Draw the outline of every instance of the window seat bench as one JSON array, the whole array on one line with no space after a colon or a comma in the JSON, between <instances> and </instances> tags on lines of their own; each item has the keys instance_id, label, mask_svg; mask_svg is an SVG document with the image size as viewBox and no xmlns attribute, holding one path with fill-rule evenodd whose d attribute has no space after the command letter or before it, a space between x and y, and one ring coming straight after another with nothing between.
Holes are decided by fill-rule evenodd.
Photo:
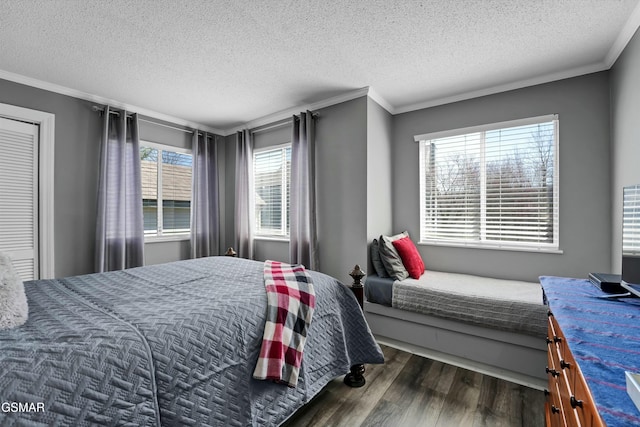
<instances>
[{"instance_id":1,"label":"window seat bench","mask_svg":"<svg viewBox=\"0 0 640 427\"><path fill-rule=\"evenodd\" d=\"M419 280L409 279L398 281L371 276L366 281L364 311L369 325L379 342L424 356L539 389L544 389L546 382L545 367L547 354L545 338L546 334L548 308L543 302L542 290L539 284L451 273L427 271Z\"/></svg>"}]
</instances>

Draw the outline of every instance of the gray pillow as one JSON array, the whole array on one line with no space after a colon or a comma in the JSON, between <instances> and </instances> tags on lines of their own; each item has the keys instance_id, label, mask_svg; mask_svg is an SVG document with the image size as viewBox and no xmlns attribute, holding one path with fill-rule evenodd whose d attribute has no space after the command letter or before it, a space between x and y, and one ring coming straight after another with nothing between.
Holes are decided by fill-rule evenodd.
<instances>
[{"instance_id":1,"label":"gray pillow","mask_svg":"<svg viewBox=\"0 0 640 427\"><path fill-rule=\"evenodd\" d=\"M373 239L371 246L371 261L375 271L379 277L385 278L389 276L382 262L379 248L379 244L377 239Z\"/></svg>"},{"instance_id":2,"label":"gray pillow","mask_svg":"<svg viewBox=\"0 0 640 427\"><path fill-rule=\"evenodd\" d=\"M14 270L10 259L6 254L0 253L0 330L7 329L22 325L26 322L28 315L28 306L23 284Z\"/></svg>"},{"instance_id":3,"label":"gray pillow","mask_svg":"<svg viewBox=\"0 0 640 427\"><path fill-rule=\"evenodd\" d=\"M389 276L397 280L403 280L409 277L409 274L404 265L400 256L392 243L394 241L409 235L406 231L405 232L392 236L380 236L379 246L380 256L383 264Z\"/></svg>"}]
</instances>

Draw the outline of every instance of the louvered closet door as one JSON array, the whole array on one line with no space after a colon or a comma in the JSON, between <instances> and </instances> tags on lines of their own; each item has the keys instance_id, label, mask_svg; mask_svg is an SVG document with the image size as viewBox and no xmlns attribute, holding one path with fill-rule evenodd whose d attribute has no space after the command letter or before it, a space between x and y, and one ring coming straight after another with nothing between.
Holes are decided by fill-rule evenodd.
<instances>
[{"instance_id":1,"label":"louvered closet door","mask_svg":"<svg viewBox=\"0 0 640 427\"><path fill-rule=\"evenodd\" d=\"M22 280L38 279L38 133L38 126L17 121L0 118L0 251L7 253L11 258L14 266Z\"/></svg>"}]
</instances>

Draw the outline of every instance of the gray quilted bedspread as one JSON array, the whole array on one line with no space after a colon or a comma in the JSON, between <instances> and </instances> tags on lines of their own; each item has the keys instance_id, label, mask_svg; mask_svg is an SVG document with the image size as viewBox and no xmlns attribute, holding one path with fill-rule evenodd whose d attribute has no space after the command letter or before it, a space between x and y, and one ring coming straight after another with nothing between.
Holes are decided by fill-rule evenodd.
<instances>
[{"instance_id":1,"label":"gray quilted bedspread","mask_svg":"<svg viewBox=\"0 0 640 427\"><path fill-rule=\"evenodd\" d=\"M495 329L527 334L537 337L545 337L547 332L547 314L548 308L543 302L542 289L539 283L497 279L462 274L431 271L426 271L419 280L409 279L394 282L393 286L392 307L433 316Z\"/></svg>"},{"instance_id":2,"label":"gray quilted bedspread","mask_svg":"<svg viewBox=\"0 0 640 427\"><path fill-rule=\"evenodd\" d=\"M45 403L43 412L22 412L0 411L0 426L83 425L179 426L200 425L243 426L278 425L318 393L331 379L346 373L354 363L383 363L382 353L371 335L355 299L347 287L321 273L311 272L316 293L316 309L309 329L298 388L253 379L252 374L260 348L267 301L263 281L263 263L227 257L212 257L106 273L25 283L29 307L29 320L22 327L0 332L0 402L26 402Z\"/></svg>"}]
</instances>

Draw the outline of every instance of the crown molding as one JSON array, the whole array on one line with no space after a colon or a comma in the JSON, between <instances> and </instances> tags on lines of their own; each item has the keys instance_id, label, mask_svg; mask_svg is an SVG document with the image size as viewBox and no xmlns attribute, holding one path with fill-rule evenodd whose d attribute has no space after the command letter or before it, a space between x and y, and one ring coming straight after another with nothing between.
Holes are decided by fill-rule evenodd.
<instances>
[{"instance_id":1,"label":"crown molding","mask_svg":"<svg viewBox=\"0 0 640 427\"><path fill-rule=\"evenodd\" d=\"M346 92L336 96L313 103L296 106L252 120L241 125L230 128L225 130L225 135L229 135L241 130L248 129L253 129L290 118L294 115L298 114L302 111L307 110L313 111L333 105L348 101L368 95L369 91L369 87L362 88Z\"/></svg>"},{"instance_id":2,"label":"crown molding","mask_svg":"<svg viewBox=\"0 0 640 427\"><path fill-rule=\"evenodd\" d=\"M541 76L483 89L463 93L447 97L429 100L395 108L395 114L403 113L456 102L523 88L579 76L606 70L610 68L603 62L598 63L559 72L548 74Z\"/></svg>"},{"instance_id":3,"label":"crown molding","mask_svg":"<svg viewBox=\"0 0 640 427\"><path fill-rule=\"evenodd\" d=\"M395 114L393 106L389 103L370 86L367 86L362 88L346 92L336 96L313 103L294 107L272 114L255 119L244 124L226 130L226 135L232 134L239 130L248 129L253 129L280 121L291 117L301 111L308 110L312 111L355 99L365 96L368 96L391 114Z\"/></svg>"},{"instance_id":4,"label":"crown molding","mask_svg":"<svg viewBox=\"0 0 640 427\"><path fill-rule=\"evenodd\" d=\"M368 96L377 103L383 108L391 114L393 115L396 114L396 108L392 105L385 99L376 91L375 91L373 87L369 87Z\"/></svg>"},{"instance_id":5,"label":"crown molding","mask_svg":"<svg viewBox=\"0 0 640 427\"><path fill-rule=\"evenodd\" d=\"M608 68L612 67L640 26L640 3L639 1L622 28L618 36L611 47L605 58L604 63L608 65Z\"/></svg>"},{"instance_id":6,"label":"crown molding","mask_svg":"<svg viewBox=\"0 0 640 427\"><path fill-rule=\"evenodd\" d=\"M199 123L193 122L161 113L141 107L92 94L63 86L2 70L0 70L0 79L2 79L29 86L68 96L106 105L136 113L152 118L172 123L178 125L196 129L220 135L224 135L224 131Z\"/></svg>"}]
</instances>

